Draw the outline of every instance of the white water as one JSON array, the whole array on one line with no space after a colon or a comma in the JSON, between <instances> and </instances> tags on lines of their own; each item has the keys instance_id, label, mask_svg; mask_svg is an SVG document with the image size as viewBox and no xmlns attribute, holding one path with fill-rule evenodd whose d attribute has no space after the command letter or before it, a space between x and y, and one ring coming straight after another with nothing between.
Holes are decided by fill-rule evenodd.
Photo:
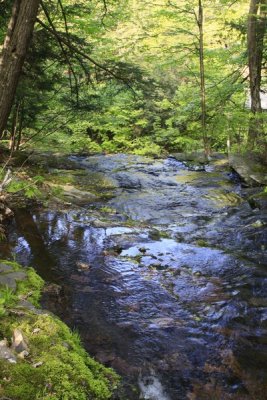
<instances>
[{"instance_id":1,"label":"white water","mask_svg":"<svg viewBox=\"0 0 267 400\"><path fill-rule=\"evenodd\" d=\"M169 396L165 393L165 390L157 375L155 374L154 370L150 369L150 375L140 376L138 380L138 384L141 392L140 399L151 400L170 400Z\"/></svg>"}]
</instances>

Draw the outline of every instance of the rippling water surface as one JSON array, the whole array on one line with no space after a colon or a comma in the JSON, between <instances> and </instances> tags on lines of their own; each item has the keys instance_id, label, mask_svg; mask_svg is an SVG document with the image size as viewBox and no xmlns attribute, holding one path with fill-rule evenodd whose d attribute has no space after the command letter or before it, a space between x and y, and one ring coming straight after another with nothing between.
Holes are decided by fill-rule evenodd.
<instances>
[{"instance_id":1,"label":"rippling water surface","mask_svg":"<svg viewBox=\"0 0 267 400\"><path fill-rule=\"evenodd\" d=\"M220 160L205 168L190 168L174 160L152 160L135 156L114 155L83 158L77 160L88 172L88 181L95 173L109 181L113 195L104 200L86 203L81 207L70 207L64 211L28 210L17 210L15 223L10 229L9 242L0 249L6 258L15 255L22 264L34 266L46 280L59 286L50 286L43 298L44 306L58 314L72 327L78 330L88 351L103 363L116 369L124 378L124 387L117 395L117 399L184 400L218 399L261 400L267 399L267 258L266 254L267 238L266 229L267 217L263 210L252 210L241 187L230 180L227 169Z\"/></svg>"}]
</instances>

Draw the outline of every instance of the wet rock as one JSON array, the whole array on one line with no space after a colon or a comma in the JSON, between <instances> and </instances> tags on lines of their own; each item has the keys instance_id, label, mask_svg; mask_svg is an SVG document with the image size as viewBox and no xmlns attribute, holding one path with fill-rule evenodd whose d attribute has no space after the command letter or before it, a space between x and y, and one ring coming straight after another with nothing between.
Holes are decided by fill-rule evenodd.
<instances>
[{"instance_id":1,"label":"wet rock","mask_svg":"<svg viewBox=\"0 0 267 400\"><path fill-rule=\"evenodd\" d=\"M63 185L50 183L49 185L61 188L63 192L63 194L66 200L72 203L77 204L84 204L89 203L95 200L96 200L97 196L94 194L90 192L88 192L84 190L80 190L71 185Z\"/></svg>"},{"instance_id":2,"label":"wet rock","mask_svg":"<svg viewBox=\"0 0 267 400\"><path fill-rule=\"evenodd\" d=\"M78 268L78 270L85 271L90 269L90 265L88 263L82 262L77 261L76 264Z\"/></svg>"},{"instance_id":3,"label":"wet rock","mask_svg":"<svg viewBox=\"0 0 267 400\"><path fill-rule=\"evenodd\" d=\"M91 282L91 279L88 277L83 275L75 274L71 274L70 279L78 283L82 283L87 284Z\"/></svg>"},{"instance_id":4,"label":"wet rock","mask_svg":"<svg viewBox=\"0 0 267 400\"><path fill-rule=\"evenodd\" d=\"M142 185L141 186L141 182L139 178L132 174L124 172L120 172L112 175L113 179L117 180L119 185L119 187L127 189L140 189Z\"/></svg>"},{"instance_id":5,"label":"wet rock","mask_svg":"<svg viewBox=\"0 0 267 400\"><path fill-rule=\"evenodd\" d=\"M117 356L113 353L112 353L101 351L96 354L96 359L101 363L106 365L111 363L116 357Z\"/></svg>"},{"instance_id":6,"label":"wet rock","mask_svg":"<svg viewBox=\"0 0 267 400\"><path fill-rule=\"evenodd\" d=\"M123 359L119 357L116 357L111 363L111 367L113 368L121 374L126 374L129 376L134 376L138 373L139 369L138 367L135 367Z\"/></svg>"},{"instance_id":7,"label":"wet rock","mask_svg":"<svg viewBox=\"0 0 267 400\"><path fill-rule=\"evenodd\" d=\"M145 254L147 250L145 247L142 247L138 249L141 253Z\"/></svg>"},{"instance_id":8,"label":"wet rock","mask_svg":"<svg viewBox=\"0 0 267 400\"><path fill-rule=\"evenodd\" d=\"M52 283L45 285L45 286L43 290L44 293L48 293L50 295L55 296L59 296L62 288L60 285L53 283Z\"/></svg>"},{"instance_id":9,"label":"wet rock","mask_svg":"<svg viewBox=\"0 0 267 400\"><path fill-rule=\"evenodd\" d=\"M27 345L22 333L21 330L17 329L16 328L13 332L12 342L11 349L13 349L16 353L20 353L25 351L28 352L29 350L28 345Z\"/></svg>"},{"instance_id":10,"label":"wet rock","mask_svg":"<svg viewBox=\"0 0 267 400\"><path fill-rule=\"evenodd\" d=\"M257 208L261 210L267 210L267 192L264 192L254 195L251 196L248 201L250 201L249 202L253 208Z\"/></svg>"}]
</instances>

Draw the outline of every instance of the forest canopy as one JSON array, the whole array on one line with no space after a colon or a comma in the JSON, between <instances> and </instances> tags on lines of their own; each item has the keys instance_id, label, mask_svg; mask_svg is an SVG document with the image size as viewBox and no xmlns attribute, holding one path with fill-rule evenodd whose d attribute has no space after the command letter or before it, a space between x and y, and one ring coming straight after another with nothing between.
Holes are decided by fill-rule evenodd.
<instances>
[{"instance_id":1,"label":"forest canopy","mask_svg":"<svg viewBox=\"0 0 267 400\"><path fill-rule=\"evenodd\" d=\"M90 2L69 0L1 0L0 5L0 40L2 44L0 62L0 132L2 144L9 145L11 151L21 148L63 149L68 152L130 152L153 155L184 151L205 150L206 154L216 151L226 151L227 142L233 151L256 150L266 158L267 150L265 100L267 96L266 67L266 0L188 0L160 0L156 2L133 0L94 0Z\"/></svg>"}]
</instances>

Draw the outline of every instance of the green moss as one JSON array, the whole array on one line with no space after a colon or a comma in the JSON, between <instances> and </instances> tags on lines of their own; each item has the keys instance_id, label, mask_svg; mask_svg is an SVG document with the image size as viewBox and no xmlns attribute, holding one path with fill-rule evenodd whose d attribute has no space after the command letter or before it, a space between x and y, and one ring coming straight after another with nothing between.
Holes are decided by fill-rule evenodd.
<instances>
[{"instance_id":1,"label":"green moss","mask_svg":"<svg viewBox=\"0 0 267 400\"><path fill-rule=\"evenodd\" d=\"M20 298L26 296L27 296L33 305L37 307L39 306L39 302L41 291L44 285L44 282L42 278L35 272L33 268L28 268L27 271L27 280L19 282L18 287L18 295Z\"/></svg>"},{"instance_id":2,"label":"green moss","mask_svg":"<svg viewBox=\"0 0 267 400\"><path fill-rule=\"evenodd\" d=\"M12 267L14 271L20 271L22 268L18 263L14 261L0 260L0 263L4 263L2 264L8 265Z\"/></svg>"},{"instance_id":3,"label":"green moss","mask_svg":"<svg viewBox=\"0 0 267 400\"><path fill-rule=\"evenodd\" d=\"M29 354L26 359L18 360L16 365L0 359L0 397L7 397L13 400L89 400L102 400L109 399L118 382L118 376L110 369L106 368L91 358L82 347L79 336L76 332L72 332L65 324L56 317L50 314L37 312L26 307L16 314L16 305L21 297L27 296L33 303L37 304L44 281L31 269L27 269L27 280L19 283L16 293L11 293L8 312L0 319L0 339L4 337L10 338L15 328L22 332L29 348ZM17 270L22 268L16 263L4 262L11 265Z\"/></svg>"},{"instance_id":4,"label":"green moss","mask_svg":"<svg viewBox=\"0 0 267 400\"><path fill-rule=\"evenodd\" d=\"M117 377L113 371L104 367L89 357L77 339L77 335L73 335L66 325L53 316L46 314L37 315L29 312L27 316L22 318L19 323L13 321L11 325L12 329L19 328L24 334L29 346L30 352L27 362L22 360L16 364L2 363L1 367L0 376L1 387L0 392L1 395L10 396L14 399L23 400L45 399L84 400L88 399L103 400L111 397L111 392L117 382ZM33 367L37 363L41 365L37 368Z\"/></svg>"},{"instance_id":5,"label":"green moss","mask_svg":"<svg viewBox=\"0 0 267 400\"><path fill-rule=\"evenodd\" d=\"M101 207L99 211L105 213L114 214L116 213L116 209L110 207L104 206L106 207Z\"/></svg>"},{"instance_id":6,"label":"green moss","mask_svg":"<svg viewBox=\"0 0 267 400\"><path fill-rule=\"evenodd\" d=\"M195 242L197 246L202 247L209 247L209 245L207 241L203 239L197 239Z\"/></svg>"}]
</instances>

